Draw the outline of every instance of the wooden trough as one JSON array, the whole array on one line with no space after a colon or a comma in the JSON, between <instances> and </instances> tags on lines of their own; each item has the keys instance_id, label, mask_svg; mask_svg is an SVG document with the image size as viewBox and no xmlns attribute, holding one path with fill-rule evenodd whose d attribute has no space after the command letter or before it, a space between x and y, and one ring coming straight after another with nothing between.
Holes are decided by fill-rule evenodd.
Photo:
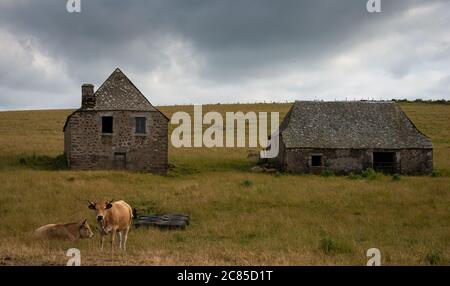
<instances>
[{"instance_id":1,"label":"wooden trough","mask_svg":"<svg viewBox=\"0 0 450 286\"><path fill-rule=\"evenodd\" d=\"M137 216L134 220L134 224L135 228L144 227L156 227L162 229L185 229L189 222L190 218L188 215L173 213L169 213L165 214L153 214Z\"/></svg>"}]
</instances>

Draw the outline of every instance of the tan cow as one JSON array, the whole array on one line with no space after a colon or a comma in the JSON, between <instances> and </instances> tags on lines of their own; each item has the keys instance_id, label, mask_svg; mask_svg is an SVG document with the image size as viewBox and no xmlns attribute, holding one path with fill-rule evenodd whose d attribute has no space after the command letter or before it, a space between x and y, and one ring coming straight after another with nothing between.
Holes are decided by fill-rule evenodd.
<instances>
[{"instance_id":1,"label":"tan cow","mask_svg":"<svg viewBox=\"0 0 450 286\"><path fill-rule=\"evenodd\" d=\"M87 238L91 238L93 235L86 218L82 223L78 222L63 224L48 224L40 227L34 231L34 237L42 239L56 239L76 241L80 239Z\"/></svg>"},{"instance_id":2,"label":"tan cow","mask_svg":"<svg viewBox=\"0 0 450 286\"><path fill-rule=\"evenodd\" d=\"M126 245L128 233L131 226L133 216L132 209L126 202L122 200L114 202L113 201L102 203L89 202L89 209L96 210L96 218L99 224L100 232L101 245L100 245L103 250L104 238L107 234L110 234L111 251L115 250L114 249L114 245L116 233L120 234L119 235L119 249L126 250Z\"/></svg>"}]
</instances>

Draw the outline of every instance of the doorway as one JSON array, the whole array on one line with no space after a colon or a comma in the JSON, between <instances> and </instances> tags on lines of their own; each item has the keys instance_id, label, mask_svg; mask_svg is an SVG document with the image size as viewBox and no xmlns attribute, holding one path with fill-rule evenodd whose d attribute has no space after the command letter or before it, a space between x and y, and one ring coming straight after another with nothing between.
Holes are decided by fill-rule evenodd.
<instances>
[{"instance_id":1,"label":"doorway","mask_svg":"<svg viewBox=\"0 0 450 286\"><path fill-rule=\"evenodd\" d=\"M396 152L373 152L373 168L374 170L386 173L393 173L397 172L397 166L398 168Z\"/></svg>"},{"instance_id":2,"label":"doorway","mask_svg":"<svg viewBox=\"0 0 450 286\"><path fill-rule=\"evenodd\" d=\"M121 152L118 152L114 153L114 169L118 170L122 170L126 169L126 153Z\"/></svg>"}]
</instances>

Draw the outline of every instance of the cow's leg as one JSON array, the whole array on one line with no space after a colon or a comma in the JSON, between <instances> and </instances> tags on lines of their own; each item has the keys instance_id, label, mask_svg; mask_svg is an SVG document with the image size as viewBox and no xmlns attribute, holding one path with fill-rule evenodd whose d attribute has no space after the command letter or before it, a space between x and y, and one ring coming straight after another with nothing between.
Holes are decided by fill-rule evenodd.
<instances>
[{"instance_id":1,"label":"cow's leg","mask_svg":"<svg viewBox=\"0 0 450 286\"><path fill-rule=\"evenodd\" d=\"M123 231L124 235L123 246L123 250L126 251L126 246L128 233L129 231L129 227L128 227L124 230Z\"/></svg>"},{"instance_id":2,"label":"cow's leg","mask_svg":"<svg viewBox=\"0 0 450 286\"><path fill-rule=\"evenodd\" d=\"M116 229L112 229L110 238L111 250L111 254L114 250L114 246L116 234Z\"/></svg>"},{"instance_id":3,"label":"cow's leg","mask_svg":"<svg viewBox=\"0 0 450 286\"><path fill-rule=\"evenodd\" d=\"M100 247L101 251L103 251L104 241L105 235L102 233L100 233Z\"/></svg>"},{"instance_id":4,"label":"cow's leg","mask_svg":"<svg viewBox=\"0 0 450 286\"><path fill-rule=\"evenodd\" d=\"M118 231L119 239L119 249L122 249L123 235L123 231Z\"/></svg>"}]
</instances>

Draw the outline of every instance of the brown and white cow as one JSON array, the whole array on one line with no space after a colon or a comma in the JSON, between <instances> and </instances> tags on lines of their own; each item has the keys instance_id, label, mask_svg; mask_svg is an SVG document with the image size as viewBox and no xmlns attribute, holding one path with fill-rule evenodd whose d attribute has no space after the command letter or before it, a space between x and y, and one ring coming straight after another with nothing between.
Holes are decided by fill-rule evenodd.
<instances>
[{"instance_id":1,"label":"brown and white cow","mask_svg":"<svg viewBox=\"0 0 450 286\"><path fill-rule=\"evenodd\" d=\"M91 238L93 235L86 218L82 223L78 222L63 224L48 224L40 227L34 231L34 237L41 239L56 239L76 241L80 239L87 238Z\"/></svg>"},{"instance_id":2,"label":"brown and white cow","mask_svg":"<svg viewBox=\"0 0 450 286\"><path fill-rule=\"evenodd\" d=\"M126 250L126 245L128 233L131 226L133 216L132 209L126 202L122 200L114 202L113 201L102 203L89 202L89 209L96 210L96 218L99 224L100 231L101 249L103 249L104 237L108 234L110 234L111 251L114 251L114 246L116 234L117 232L119 235L119 249Z\"/></svg>"}]
</instances>

